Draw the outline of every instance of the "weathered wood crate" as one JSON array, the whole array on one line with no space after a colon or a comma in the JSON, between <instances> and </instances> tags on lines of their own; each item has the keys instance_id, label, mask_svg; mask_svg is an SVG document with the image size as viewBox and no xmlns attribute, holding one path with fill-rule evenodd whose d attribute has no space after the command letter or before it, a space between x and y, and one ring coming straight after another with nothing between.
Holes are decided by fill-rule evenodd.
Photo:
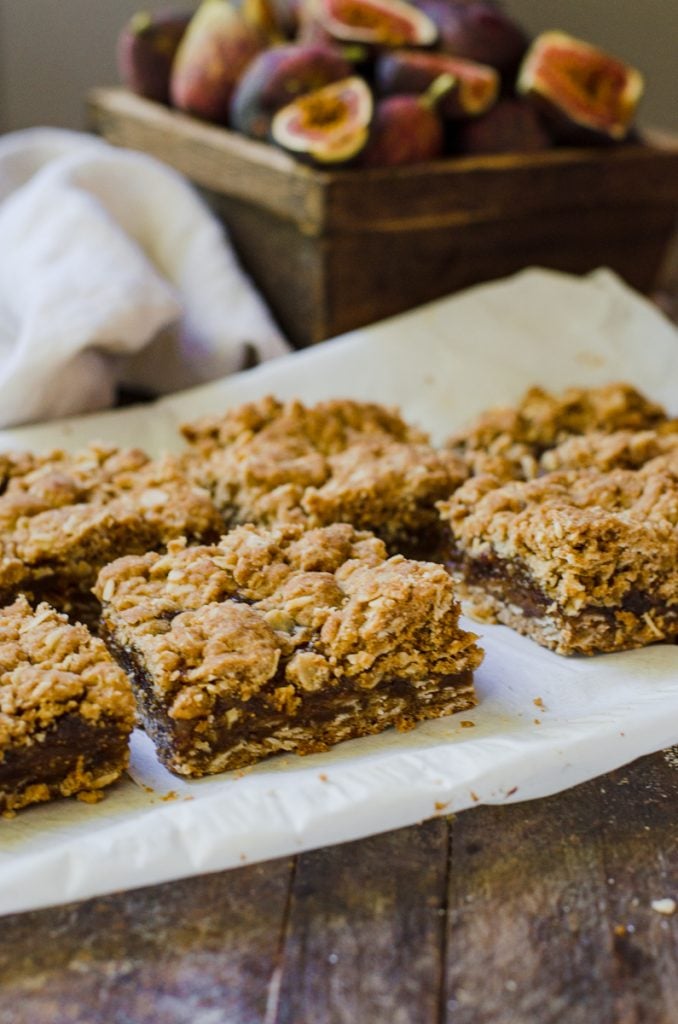
<instances>
[{"instance_id":1,"label":"weathered wood crate","mask_svg":"<svg viewBox=\"0 0 678 1024\"><path fill-rule=\"evenodd\" d=\"M651 144L597 149L561 149L539 153L455 158L395 169L318 171L302 165L280 150L164 108L118 88L100 88L89 94L89 125L109 141L152 154L182 172L200 188L227 225L240 259L266 298L285 333L298 345L313 343L482 281L494 279L534 264L577 273L607 265L640 291L649 292L654 286L678 216L678 140L652 135Z\"/></svg>"}]
</instances>

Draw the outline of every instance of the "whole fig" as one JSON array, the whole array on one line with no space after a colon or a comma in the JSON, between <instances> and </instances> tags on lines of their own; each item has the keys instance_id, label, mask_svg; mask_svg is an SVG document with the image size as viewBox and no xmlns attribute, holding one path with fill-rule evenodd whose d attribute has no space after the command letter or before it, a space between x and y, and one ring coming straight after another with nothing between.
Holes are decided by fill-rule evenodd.
<instances>
[{"instance_id":1,"label":"whole fig","mask_svg":"<svg viewBox=\"0 0 678 1024\"><path fill-rule=\"evenodd\" d=\"M143 10L133 15L119 33L116 52L118 68L121 79L126 86L137 94L168 105L170 97L170 75L175 53L194 12L179 12L163 11L152 14Z\"/></svg>"},{"instance_id":2,"label":"whole fig","mask_svg":"<svg viewBox=\"0 0 678 1024\"><path fill-rule=\"evenodd\" d=\"M263 51L252 60L237 85L232 98L230 122L234 128L253 138L266 139L269 135L272 118L277 111L300 96L350 76L352 72L351 67L336 50L320 45L289 44L273 47Z\"/></svg>"},{"instance_id":3,"label":"whole fig","mask_svg":"<svg viewBox=\"0 0 678 1024\"><path fill-rule=\"evenodd\" d=\"M553 145L552 138L539 114L531 104L519 98L507 97L502 99L489 111L481 117L461 123L457 128L456 141L457 151L462 154L489 154L511 152L532 152L547 149Z\"/></svg>"},{"instance_id":4,"label":"whole fig","mask_svg":"<svg viewBox=\"0 0 678 1024\"><path fill-rule=\"evenodd\" d=\"M498 6L488 0L473 0L461 3L450 0L418 0L418 5L437 25L439 33L439 49L448 54L470 60L496 68L507 83L511 85L530 40L522 27Z\"/></svg>"},{"instance_id":5,"label":"whole fig","mask_svg":"<svg viewBox=\"0 0 678 1024\"><path fill-rule=\"evenodd\" d=\"M192 19L177 51L172 70L170 85L171 100L177 108L221 125L228 123L231 98L238 80L253 57L267 45L268 39L262 28L248 20L244 11L239 11L227 0L203 0Z\"/></svg>"},{"instance_id":6,"label":"whole fig","mask_svg":"<svg viewBox=\"0 0 678 1024\"><path fill-rule=\"evenodd\" d=\"M391 167L416 163L434 159L442 155L445 147L445 136L443 122L435 107L442 96L453 87L454 81L450 76L444 75L435 80L424 95L392 95L376 102L368 143L361 157L361 165L368 167Z\"/></svg>"}]
</instances>

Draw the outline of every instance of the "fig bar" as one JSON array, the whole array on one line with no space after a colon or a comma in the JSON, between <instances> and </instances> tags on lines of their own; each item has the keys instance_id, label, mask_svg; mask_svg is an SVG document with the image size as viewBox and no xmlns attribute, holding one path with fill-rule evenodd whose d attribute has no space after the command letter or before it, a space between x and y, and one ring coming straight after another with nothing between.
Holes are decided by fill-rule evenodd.
<instances>
[{"instance_id":1,"label":"fig bar","mask_svg":"<svg viewBox=\"0 0 678 1024\"><path fill-rule=\"evenodd\" d=\"M58 451L42 456L32 455L6 456L0 467L0 603L7 604L21 591L34 600L47 599L61 610L87 619L99 612L90 591L100 566L124 553L144 551L163 545L172 537L186 535L193 540L217 537L221 521L207 493L186 478L173 458L151 461L143 452L93 445L73 455Z\"/></svg>"},{"instance_id":2,"label":"fig bar","mask_svg":"<svg viewBox=\"0 0 678 1024\"><path fill-rule=\"evenodd\" d=\"M27 805L73 794L94 801L102 789L118 779L128 763L128 741L134 722L134 699L125 673L114 662L101 640L94 638L82 624L72 625L45 603L33 611L24 597L18 599L11 605L0 610L0 812L7 815Z\"/></svg>"},{"instance_id":3,"label":"fig bar","mask_svg":"<svg viewBox=\"0 0 678 1024\"><path fill-rule=\"evenodd\" d=\"M436 549L440 528L434 503L449 496L468 474L462 460L451 451L437 452L430 445L427 435L404 422L397 412L376 404L344 400L327 401L307 408L298 401L281 402L271 397L244 405L222 415L203 419L182 428L195 453L186 460L194 479L209 490L229 526L250 522L262 525L289 522L318 527L342 520L379 535L391 551L430 556Z\"/></svg>"},{"instance_id":4,"label":"fig bar","mask_svg":"<svg viewBox=\"0 0 678 1024\"><path fill-rule=\"evenodd\" d=\"M474 706L473 672L483 657L473 634L460 630L452 580L443 566L388 556L382 541L345 523L312 530L288 525L267 530L249 525L236 528L214 545L187 548L179 541L170 543L167 553L125 557L102 569L95 589L102 602L102 636L130 676L145 728L154 741L163 764L180 775L198 776L240 767L282 750L304 754L323 750L343 740L379 732L391 726L406 730L420 720L448 715Z\"/></svg>"},{"instance_id":5,"label":"fig bar","mask_svg":"<svg viewBox=\"0 0 678 1024\"><path fill-rule=\"evenodd\" d=\"M472 478L439 508L450 529L449 565L463 577L462 593L469 598L474 614L500 622L562 654L590 654L627 649L678 638L678 446L635 469L616 468L604 474L595 468L554 472L532 481L512 481L501 486L496 478L488 475Z\"/></svg>"},{"instance_id":6,"label":"fig bar","mask_svg":"<svg viewBox=\"0 0 678 1024\"><path fill-rule=\"evenodd\" d=\"M530 388L517 405L495 408L484 413L465 430L450 438L447 445L463 459L474 474L490 473L501 479L531 479L555 464L554 459L549 467L549 452L569 439L591 434L599 437L623 430L632 432L655 430L661 433L678 432L678 421L670 420L662 407L650 401L629 384L615 383L595 388L570 388L559 397L538 387Z\"/></svg>"}]
</instances>

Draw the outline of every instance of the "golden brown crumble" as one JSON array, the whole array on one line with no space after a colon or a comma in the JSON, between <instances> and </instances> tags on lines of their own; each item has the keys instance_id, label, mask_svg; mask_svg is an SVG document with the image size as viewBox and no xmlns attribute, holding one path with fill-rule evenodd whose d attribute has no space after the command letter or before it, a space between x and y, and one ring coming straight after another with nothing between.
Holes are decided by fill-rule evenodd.
<instances>
[{"instance_id":1,"label":"golden brown crumble","mask_svg":"<svg viewBox=\"0 0 678 1024\"><path fill-rule=\"evenodd\" d=\"M259 402L249 403L219 417L211 417L183 427L185 435L195 448L185 461L195 480L210 490L230 525L248 522L270 525L277 523L299 523L315 527L339 521L351 522L357 529L372 529L392 547L431 541L427 534L436 530L435 502L448 496L468 474L460 459L450 451L437 452L430 446L427 435L404 422L397 412L378 405L345 400L334 400L307 407L295 400L283 403L269 396Z\"/></svg>"},{"instance_id":2,"label":"golden brown crumble","mask_svg":"<svg viewBox=\"0 0 678 1024\"><path fill-rule=\"evenodd\" d=\"M129 683L124 673L111 658L103 642L90 634L82 624L71 624L46 604L40 604L34 612L24 597L20 597L10 606L0 609L0 758L7 749L44 740L44 731L63 715L74 713L93 725L105 718L115 720L122 731L130 732L134 722L134 703Z\"/></svg>"},{"instance_id":3,"label":"golden brown crumble","mask_svg":"<svg viewBox=\"0 0 678 1024\"><path fill-rule=\"evenodd\" d=\"M95 444L73 455L60 451L24 460L23 471L9 476L0 499L0 588L8 595L20 587L44 586L51 576L88 586L93 583L98 567L127 550L142 550L161 545L173 537L184 535L200 538L217 535L221 520L206 492L187 479L177 460L169 456L152 462L141 450L122 450Z\"/></svg>"},{"instance_id":4,"label":"golden brown crumble","mask_svg":"<svg viewBox=\"0 0 678 1024\"><path fill-rule=\"evenodd\" d=\"M628 383L615 383L595 388L570 388L559 397L538 387L530 388L516 406L492 409L482 415L468 428L451 437L446 445L465 459L471 471L476 474L490 473L502 479L531 479L540 473L540 458L545 452L571 437L594 433L601 435L623 430L637 431L677 429L670 426L665 410L645 397Z\"/></svg>"},{"instance_id":5,"label":"golden brown crumble","mask_svg":"<svg viewBox=\"0 0 678 1024\"><path fill-rule=\"evenodd\" d=\"M275 684L270 699L281 714L293 714L301 694L330 690L347 680L360 690L369 690L390 679L408 680L414 688L430 677L475 669L482 658L473 635L460 630L452 580L442 566L387 556L383 542L344 523L307 531L291 525L266 530L249 525L234 529L216 545L187 548L177 541L170 543L167 553L125 557L102 569L95 589L104 606L103 622L119 648L133 649L148 673L155 693L174 718L209 717L218 698L248 700L267 684Z\"/></svg>"},{"instance_id":6,"label":"golden brown crumble","mask_svg":"<svg viewBox=\"0 0 678 1024\"><path fill-rule=\"evenodd\" d=\"M544 453L539 462L540 472L550 472L558 470L595 468L605 473L615 468L636 469L659 457L666 456L678 459L678 420L667 421L665 430L619 430L608 434L598 431L570 438Z\"/></svg>"}]
</instances>

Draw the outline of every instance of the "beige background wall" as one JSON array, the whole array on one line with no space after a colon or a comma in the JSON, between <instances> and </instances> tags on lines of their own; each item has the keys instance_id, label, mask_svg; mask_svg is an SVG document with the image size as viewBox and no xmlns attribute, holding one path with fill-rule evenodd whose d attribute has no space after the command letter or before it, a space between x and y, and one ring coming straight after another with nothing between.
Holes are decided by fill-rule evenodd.
<instances>
[{"instance_id":1,"label":"beige background wall","mask_svg":"<svg viewBox=\"0 0 678 1024\"><path fill-rule=\"evenodd\" d=\"M82 97L90 85L116 82L114 48L117 31L129 15L141 7L152 9L167 6L168 0L0 0L0 128L5 131L41 123L81 127ZM640 123L651 123L678 132L678 0L523 0L507 0L506 6L532 33L548 28L562 28L597 43L644 71L648 90L640 112ZM179 6L195 6L193 0L175 0Z\"/></svg>"}]
</instances>

